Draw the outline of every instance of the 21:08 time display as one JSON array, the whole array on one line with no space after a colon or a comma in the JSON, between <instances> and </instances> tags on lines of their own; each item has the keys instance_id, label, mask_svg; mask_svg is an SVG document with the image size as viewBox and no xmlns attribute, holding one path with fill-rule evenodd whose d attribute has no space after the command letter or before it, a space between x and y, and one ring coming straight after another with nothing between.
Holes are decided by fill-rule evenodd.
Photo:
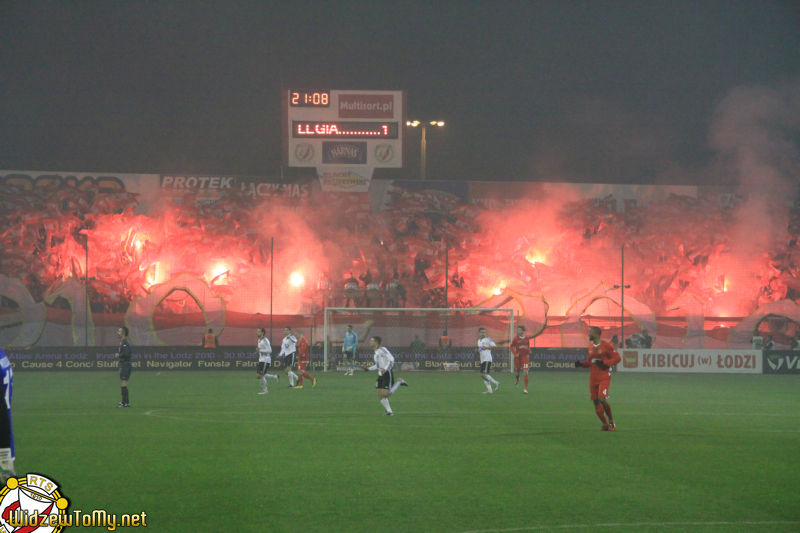
<instances>
[{"instance_id":1,"label":"21:08 time display","mask_svg":"<svg viewBox=\"0 0 800 533\"><path fill-rule=\"evenodd\" d=\"M289 93L289 105L293 107L329 107L330 103L330 91L297 91L291 90Z\"/></svg>"}]
</instances>

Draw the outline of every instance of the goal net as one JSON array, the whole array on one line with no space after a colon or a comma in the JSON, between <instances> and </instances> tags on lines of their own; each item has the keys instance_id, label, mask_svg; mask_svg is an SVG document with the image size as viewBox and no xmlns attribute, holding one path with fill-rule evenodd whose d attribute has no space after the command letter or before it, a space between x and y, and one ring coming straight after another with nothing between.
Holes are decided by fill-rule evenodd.
<instances>
[{"instance_id":1,"label":"goal net","mask_svg":"<svg viewBox=\"0 0 800 533\"><path fill-rule=\"evenodd\" d=\"M373 353L369 346L369 337L380 336L382 343L394 356L397 367L402 370L449 370L470 369L479 367L477 349L478 329L482 326L498 346L493 349L494 367L499 370L511 368L511 356L508 347L515 330L515 318L513 309L501 308L347 308L329 307L324 310L323 336L324 342L324 369L345 371L351 362L343 359L342 348L347 325L351 325L358 336L357 364L372 363Z\"/></svg>"}]
</instances>

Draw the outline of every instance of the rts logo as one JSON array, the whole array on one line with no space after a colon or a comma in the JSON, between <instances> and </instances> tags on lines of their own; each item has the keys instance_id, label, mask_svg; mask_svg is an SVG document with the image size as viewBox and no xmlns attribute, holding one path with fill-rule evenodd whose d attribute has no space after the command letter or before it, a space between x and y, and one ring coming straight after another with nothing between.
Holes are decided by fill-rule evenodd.
<instances>
[{"instance_id":1,"label":"rts logo","mask_svg":"<svg viewBox=\"0 0 800 533\"><path fill-rule=\"evenodd\" d=\"M57 533L63 530L64 520L69 502L58 491L58 486L54 481L38 474L29 473L25 477L9 478L0 493L0 532L18 532Z\"/></svg>"}]
</instances>

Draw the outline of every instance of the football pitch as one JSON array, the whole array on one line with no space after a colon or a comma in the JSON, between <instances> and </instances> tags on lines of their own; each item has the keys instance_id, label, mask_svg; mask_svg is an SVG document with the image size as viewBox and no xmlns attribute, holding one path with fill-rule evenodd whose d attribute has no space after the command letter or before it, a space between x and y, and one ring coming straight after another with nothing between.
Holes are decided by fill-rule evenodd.
<instances>
[{"instance_id":1,"label":"football pitch","mask_svg":"<svg viewBox=\"0 0 800 533\"><path fill-rule=\"evenodd\" d=\"M513 374L495 373L502 387L488 396L476 372L407 372L401 375L410 383L390 398L396 416L386 417L374 391L375 373L319 374L317 388L288 389L285 375L262 396L254 372L134 372L130 384L132 408L119 410L119 382L116 372L18 372L15 376L13 416L19 476L32 471L54 478L73 510L103 509L111 513L146 513L147 528L120 528L116 531L194 532L337 531L347 532L698 531L800 531L800 383L798 376L614 374L610 401L619 430L603 433L588 396L588 371L532 373L529 395L514 385Z\"/></svg>"}]
</instances>

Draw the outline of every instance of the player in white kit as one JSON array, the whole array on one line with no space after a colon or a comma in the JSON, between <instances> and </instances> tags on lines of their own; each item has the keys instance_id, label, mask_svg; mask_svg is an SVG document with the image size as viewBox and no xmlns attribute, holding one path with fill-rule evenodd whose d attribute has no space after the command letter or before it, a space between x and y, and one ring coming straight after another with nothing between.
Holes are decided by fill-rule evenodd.
<instances>
[{"instance_id":1,"label":"player in white kit","mask_svg":"<svg viewBox=\"0 0 800 533\"><path fill-rule=\"evenodd\" d=\"M271 359L272 349L269 340L266 336L264 327L257 330L257 345L258 357L257 374L261 384L261 390L258 394L268 394L267 379L273 379L279 382L279 375L265 373L271 367Z\"/></svg>"},{"instance_id":2,"label":"player in white kit","mask_svg":"<svg viewBox=\"0 0 800 533\"><path fill-rule=\"evenodd\" d=\"M499 382L490 376L491 367L493 361L491 348L497 346L493 340L487 336L485 328L479 328L479 337L477 342L477 346L479 351L480 363L480 371L481 377L487 389L484 393L491 394L499 389Z\"/></svg>"},{"instance_id":3,"label":"player in white kit","mask_svg":"<svg viewBox=\"0 0 800 533\"><path fill-rule=\"evenodd\" d=\"M370 337L370 346L374 351L374 365L368 368L364 367L364 371L374 370L378 370L378 376L376 384L376 388L380 403L386 411L386 416L392 416L393 412L388 399L401 386L407 386L407 384L402 378L395 381L393 372L394 358L387 348L383 347L381 337L377 336Z\"/></svg>"}]
</instances>

